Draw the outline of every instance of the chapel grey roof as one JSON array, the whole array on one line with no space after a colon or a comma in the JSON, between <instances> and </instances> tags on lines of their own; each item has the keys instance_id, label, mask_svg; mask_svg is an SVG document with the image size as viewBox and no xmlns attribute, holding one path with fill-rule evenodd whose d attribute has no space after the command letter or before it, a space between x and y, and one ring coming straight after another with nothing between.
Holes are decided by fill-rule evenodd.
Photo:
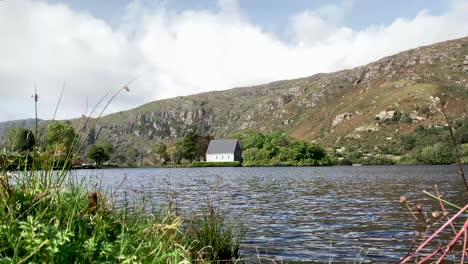
<instances>
[{"instance_id":1,"label":"chapel grey roof","mask_svg":"<svg viewBox=\"0 0 468 264\"><path fill-rule=\"evenodd\" d=\"M236 139L222 139L220 140L211 140L208 147L207 152L207 154L224 153L234 153L238 140Z\"/></svg>"}]
</instances>

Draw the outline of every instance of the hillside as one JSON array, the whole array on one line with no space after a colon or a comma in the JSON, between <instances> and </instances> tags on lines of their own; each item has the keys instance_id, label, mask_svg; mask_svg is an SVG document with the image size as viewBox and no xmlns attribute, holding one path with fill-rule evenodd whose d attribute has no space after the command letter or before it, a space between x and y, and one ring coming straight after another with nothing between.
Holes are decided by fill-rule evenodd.
<instances>
[{"instance_id":1,"label":"hillside","mask_svg":"<svg viewBox=\"0 0 468 264\"><path fill-rule=\"evenodd\" d=\"M357 68L331 73L315 75L300 79L280 81L258 86L238 88L152 102L131 110L104 116L96 128L94 135L96 140L112 143L118 149L123 150L129 146L135 146L145 152L149 151L151 145L160 140L169 141L183 136L188 129L197 129L200 133L222 138L239 131L284 131L295 138L319 142L327 147L336 149L357 148L365 152L381 152L389 148L400 154L397 149L401 144L401 138L419 126L427 127L445 124L438 110L441 102L449 100L448 111L452 117L465 117L468 107L468 37L402 52ZM72 124L77 124L79 120L72 120Z\"/></svg>"},{"instance_id":2,"label":"hillside","mask_svg":"<svg viewBox=\"0 0 468 264\"><path fill-rule=\"evenodd\" d=\"M31 127L35 126L35 119L29 118L31 119L14 120L12 121L0 122L0 139L3 139L7 130L10 128L18 126L27 127ZM38 121L39 123L43 121L44 120L38 119Z\"/></svg>"}]
</instances>

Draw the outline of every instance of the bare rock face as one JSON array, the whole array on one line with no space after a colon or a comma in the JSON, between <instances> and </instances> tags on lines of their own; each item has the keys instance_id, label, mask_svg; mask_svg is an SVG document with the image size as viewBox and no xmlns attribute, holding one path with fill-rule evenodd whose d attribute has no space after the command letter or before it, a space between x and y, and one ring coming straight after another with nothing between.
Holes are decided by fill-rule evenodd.
<instances>
[{"instance_id":1,"label":"bare rock face","mask_svg":"<svg viewBox=\"0 0 468 264\"><path fill-rule=\"evenodd\" d=\"M465 55L464 58L462 70L464 72L468 72L468 55Z\"/></svg>"},{"instance_id":2,"label":"bare rock face","mask_svg":"<svg viewBox=\"0 0 468 264\"><path fill-rule=\"evenodd\" d=\"M344 121L348 120L352 118L353 114L349 112L345 112L347 113L340 114L336 116L332 122L332 126L333 128L337 126L337 125L343 121Z\"/></svg>"},{"instance_id":3,"label":"bare rock face","mask_svg":"<svg viewBox=\"0 0 468 264\"><path fill-rule=\"evenodd\" d=\"M439 111L439 106L441 101L439 97L436 97L430 96L428 100L430 112L434 114L435 113L438 111Z\"/></svg>"},{"instance_id":4,"label":"bare rock face","mask_svg":"<svg viewBox=\"0 0 468 264\"><path fill-rule=\"evenodd\" d=\"M396 111L391 110L393 111L382 111L374 117L378 120L383 121L390 119L391 119L395 116L396 112Z\"/></svg>"},{"instance_id":5,"label":"bare rock face","mask_svg":"<svg viewBox=\"0 0 468 264\"><path fill-rule=\"evenodd\" d=\"M355 129L355 131L360 132L368 132L379 131L379 127L376 125L365 125L367 126L362 126Z\"/></svg>"},{"instance_id":6,"label":"bare rock face","mask_svg":"<svg viewBox=\"0 0 468 264\"><path fill-rule=\"evenodd\" d=\"M288 89L284 92L283 91L283 95L297 97L299 97L303 95L303 90L299 87L295 86L297 87L292 87Z\"/></svg>"},{"instance_id":7,"label":"bare rock face","mask_svg":"<svg viewBox=\"0 0 468 264\"><path fill-rule=\"evenodd\" d=\"M420 116L419 116L417 111L413 111L409 116L414 122L414 120L419 121L423 121L426 119L424 118Z\"/></svg>"},{"instance_id":8,"label":"bare rock face","mask_svg":"<svg viewBox=\"0 0 468 264\"><path fill-rule=\"evenodd\" d=\"M441 100L451 96L456 97L449 106L456 105L457 100L468 100L468 37L461 39L449 41L402 52L356 68L330 73L322 73L300 79L279 81L267 84L206 93L157 101L138 108L102 117L90 137L91 141L104 140L116 145L117 150L123 150L128 146L138 145L138 148L148 150L151 145L160 140L169 142L184 136L189 129L195 129L204 134L208 134L218 138L243 130L258 131L284 131L300 139L328 142L338 142L339 138L351 137L356 138L368 136L368 132L380 129L384 132L386 127L377 125L373 120L374 116L382 121L394 119L402 111L407 111L404 120L421 121L437 112ZM428 117L422 118L417 111L410 112L416 105L424 107L424 112ZM12 126L8 123L0 123L0 145L5 128ZM327 134L340 124L343 129ZM352 120L352 126L343 126L348 120ZM75 120L76 128L80 120Z\"/></svg>"}]
</instances>

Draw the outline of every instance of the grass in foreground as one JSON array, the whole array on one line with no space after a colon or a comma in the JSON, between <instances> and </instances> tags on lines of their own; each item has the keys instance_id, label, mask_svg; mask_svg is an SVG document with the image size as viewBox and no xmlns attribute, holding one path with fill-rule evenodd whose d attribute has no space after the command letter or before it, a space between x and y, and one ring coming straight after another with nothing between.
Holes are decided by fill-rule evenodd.
<instances>
[{"instance_id":1,"label":"grass in foreground","mask_svg":"<svg viewBox=\"0 0 468 264\"><path fill-rule=\"evenodd\" d=\"M237 258L240 237L236 237L232 226L228 225L220 212L209 204L200 216L196 214L188 219L174 213L170 207L166 208L151 205L144 199L129 206L125 204L119 207L112 201L114 197L109 197L82 182L72 181L67 169L84 145L89 136L90 131L83 130L83 134L73 133L61 158L63 162L59 164L55 161L55 154L45 154L45 160L38 159L36 141L32 147L32 161L23 161L20 156L17 163L9 163L10 158L0 158L0 166L4 171L0 172L0 264L11 263L155 263L230 262ZM117 95L124 91L129 92L128 85L135 81L138 77L114 92L110 91L99 101L80 127L95 127L104 111ZM91 116L108 95L110 97L93 123ZM15 172L5 172L14 167L19 167ZM35 93L34 101L37 107L38 97ZM36 110L36 138L38 120ZM62 171L52 171L58 167L62 167ZM161 208L148 212L147 208ZM22 161L27 164L21 166Z\"/></svg>"},{"instance_id":2,"label":"grass in foreground","mask_svg":"<svg viewBox=\"0 0 468 264\"><path fill-rule=\"evenodd\" d=\"M228 225L218 209L208 206L201 215L196 215L189 219L183 218L169 210L147 211L148 205L143 202L118 208L102 193L90 190L84 184L68 182L62 183L68 175L63 171L54 176L52 172L36 171L10 173L2 172L0 182L0 202L2 207L0 211L0 263L180 263L203 262L231 262L237 256L239 245L232 227Z\"/></svg>"}]
</instances>

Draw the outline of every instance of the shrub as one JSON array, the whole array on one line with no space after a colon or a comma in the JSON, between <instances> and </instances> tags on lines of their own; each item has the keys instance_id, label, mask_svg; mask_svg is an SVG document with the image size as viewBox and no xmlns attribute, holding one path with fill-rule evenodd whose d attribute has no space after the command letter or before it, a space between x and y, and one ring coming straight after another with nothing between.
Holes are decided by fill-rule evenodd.
<instances>
[{"instance_id":1,"label":"shrub","mask_svg":"<svg viewBox=\"0 0 468 264\"><path fill-rule=\"evenodd\" d=\"M230 136L239 139L243 148L243 164L246 166L277 166L306 165L329 165L332 163L325 150L317 144L293 139L285 133L278 132L264 133L247 132L245 133L237 133Z\"/></svg>"},{"instance_id":2,"label":"shrub","mask_svg":"<svg viewBox=\"0 0 468 264\"><path fill-rule=\"evenodd\" d=\"M270 164L270 160L271 158L270 153L268 150L255 148L250 148L252 149L247 149L243 151L243 164L246 166L263 166L268 165Z\"/></svg>"},{"instance_id":3,"label":"shrub","mask_svg":"<svg viewBox=\"0 0 468 264\"><path fill-rule=\"evenodd\" d=\"M400 120L402 116L402 112L398 111L397 110L391 119L393 122L397 122L400 121Z\"/></svg>"},{"instance_id":4,"label":"shrub","mask_svg":"<svg viewBox=\"0 0 468 264\"><path fill-rule=\"evenodd\" d=\"M415 158L420 162L424 164L450 164L455 162L453 147L450 143L442 143L438 142L431 146L426 146L421 148L416 151Z\"/></svg>"},{"instance_id":5,"label":"shrub","mask_svg":"<svg viewBox=\"0 0 468 264\"><path fill-rule=\"evenodd\" d=\"M391 158L384 156L372 156L374 157L370 157L363 162L364 164L369 165L394 165L395 163Z\"/></svg>"},{"instance_id":6,"label":"shrub","mask_svg":"<svg viewBox=\"0 0 468 264\"><path fill-rule=\"evenodd\" d=\"M201 214L196 214L191 216L188 221L188 225L186 233L186 241L193 241L192 245L192 259L201 263L207 260L224 263L231 262L233 258L239 258L239 240L233 243L236 239L236 237L243 237L242 231L238 235L232 225L226 224L226 219L217 207L213 206L212 202L210 202L201 210Z\"/></svg>"},{"instance_id":7,"label":"shrub","mask_svg":"<svg viewBox=\"0 0 468 264\"><path fill-rule=\"evenodd\" d=\"M409 124L413 123L413 119L407 114L403 114L400 120L401 122Z\"/></svg>"},{"instance_id":8,"label":"shrub","mask_svg":"<svg viewBox=\"0 0 468 264\"><path fill-rule=\"evenodd\" d=\"M96 163L99 167L103 162L110 160L110 153L103 147L105 146L97 145L92 145L88 147L87 154L88 158L89 158L96 162Z\"/></svg>"},{"instance_id":9,"label":"shrub","mask_svg":"<svg viewBox=\"0 0 468 264\"><path fill-rule=\"evenodd\" d=\"M350 159L344 158L338 161L338 165L342 165L340 166L347 165L352 165L353 163Z\"/></svg>"},{"instance_id":10,"label":"shrub","mask_svg":"<svg viewBox=\"0 0 468 264\"><path fill-rule=\"evenodd\" d=\"M362 161L363 153L358 151L354 151L356 152L351 152L347 154L345 158L349 160L353 163L361 163Z\"/></svg>"},{"instance_id":11,"label":"shrub","mask_svg":"<svg viewBox=\"0 0 468 264\"><path fill-rule=\"evenodd\" d=\"M462 144L464 144L468 143L468 130L466 131L464 131L460 132L460 140Z\"/></svg>"}]
</instances>

